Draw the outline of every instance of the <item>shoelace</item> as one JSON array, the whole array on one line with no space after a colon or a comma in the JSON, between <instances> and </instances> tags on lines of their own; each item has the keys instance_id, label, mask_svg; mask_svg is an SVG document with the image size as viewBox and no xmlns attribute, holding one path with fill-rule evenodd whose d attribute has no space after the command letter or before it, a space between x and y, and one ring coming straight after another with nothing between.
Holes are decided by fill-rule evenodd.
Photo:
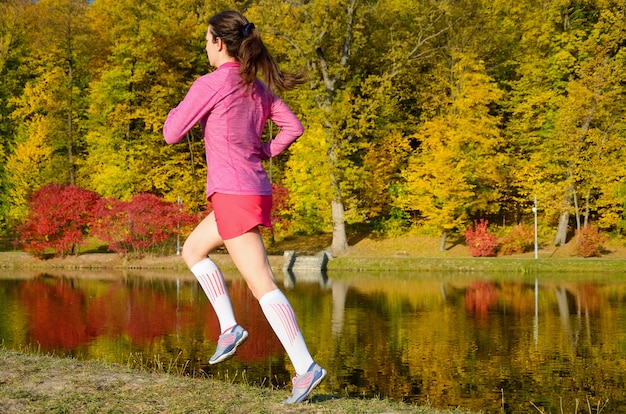
<instances>
[{"instance_id":1,"label":"shoelace","mask_svg":"<svg viewBox=\"0 0 626 414\"><path fill-rule=\"evenodd\" d=\"M235 334L233 332L221 335L218 339L218 345L226 346L231 344L234 342L235 338Z\"/></svg>"}]
</instances>

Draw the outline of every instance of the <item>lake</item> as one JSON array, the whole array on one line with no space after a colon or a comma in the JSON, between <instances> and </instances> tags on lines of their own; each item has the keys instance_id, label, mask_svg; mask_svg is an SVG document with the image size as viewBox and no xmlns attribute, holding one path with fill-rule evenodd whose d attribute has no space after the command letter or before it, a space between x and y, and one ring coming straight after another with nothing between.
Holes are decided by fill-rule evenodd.
<instances>
[{"instance_id":1,"label":"lake","mask_svg":"<svg viewBox=\"0 0 626 414\"><path fill-rule=\"evenodd\" d=\"M279 274L279 284L292 303L311 354L330 373L315 393L367 398L378 397L442 408L458 408L504 413L552 412L626 412L626 278L607 275L580 275L518 276L488 274L403 272L399 273L307 274ZM238 321L251 335L232 360L211 367L207 363L215 348L219 327L215 314L195 279L188 273L144 271L52 271L44 273L0 269L0 339L6 348L101 360L244 383L254 386L289 387L293 369L255 300L238 274L225 274Z\"/></svg>"}]
</instances>

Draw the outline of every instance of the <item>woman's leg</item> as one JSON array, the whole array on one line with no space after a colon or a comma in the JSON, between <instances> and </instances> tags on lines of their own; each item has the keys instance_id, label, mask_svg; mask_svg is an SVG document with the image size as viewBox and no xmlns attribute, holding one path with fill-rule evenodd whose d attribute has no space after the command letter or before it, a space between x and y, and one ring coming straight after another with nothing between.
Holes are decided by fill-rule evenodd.
<instances>
[{"instance_id":1,"label":"woman's leg","mask_svg":"<svg viewBox=\"0 0 626 414\"><path fill-rule=\"evenodd\" d=\"M292 395L283 402L290 404L300 402L307 399L312 390L323 380L327 373L324 369L314 362L310 354L298 325L294 311L286 296L276 286L273 273L269 263L263 241L258 228L254 228L250 231L233 239L225 240L225 244L235 264L243 276L254 295L258 300L267 319L286 351L297 374L293 381Z\"/></svg>"},{"instance_id":2,"label":"woman's leg","mask_svg":"<svg viewBox=\"0 0 626 414\"><path fill-rule=\"evenodd\" d=\"M313 361L300 330L291 304L275 283L274 276L268 260L262 237L257 227L233 239L225 240L225 244L233 261L244 278L253 294L258 300L266 317L289 356L297 374L306 373Z\"/></svg>"},{"instance_id":3,"label":"woman's leg","mask_svg":"<svg viewBox=\"0 0 626 414\"><path fill-rule=\"evenodd\" d=\"M223 275L213 261L208 258L208 253L223 244L222 240L217 231L217 226L212 212L198 225L186 240L182 252L182 257L200 284L217 315L220 325L220 336L215 354L210 358L209 363L214 364L225 360L233 356L238 346L245 341L248 335L246 331L237 324L232 306Z\"/></svg>"},{"instance_id":4,"label":"woman's leg","mask_svg":"<svg viewBox=\"0 0 626 414\"><path fill-rule=\"evenodd\" d=\"M183 245L182 254L182 258L190 269L197 263L207 258L208 254L213 250L225 244L218 232L214 213L212 212L200 222L188 237Z\"/></svg>"},{"instance_id":5,"label":"woman's leg","mask_svg":"<svg viewBox=\"0 0 626 414\"><path fill-rule=\"evenodd\" d=\"M241 235L231 239L225 240L224 243L235 265L247 283L249 288L257 300L269 292L277 289L273 273L268 260L262 237L257 227Z\"/></svg>"}]
</instances>

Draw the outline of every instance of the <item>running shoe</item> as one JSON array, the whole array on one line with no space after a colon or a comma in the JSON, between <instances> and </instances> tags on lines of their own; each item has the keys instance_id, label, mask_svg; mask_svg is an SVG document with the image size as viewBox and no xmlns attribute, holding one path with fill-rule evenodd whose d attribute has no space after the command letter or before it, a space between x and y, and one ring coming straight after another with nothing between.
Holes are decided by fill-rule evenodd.
<instances>
[{"instance_id":1,"label":"running shoe","mask_svg":"<svg viewBox=\"0 0 626 414\"><path fill-rule=\"evenodd\" d=\"M235 353L237 349L248 337L248 332L238 324L229 333L221 334L219 337L215 354L210 358L209 363L213 365L231 358Z\"/></svg>"},{"instance_id":2,"label":"running shoe","mask_svg":"<svg viewBox=\"0 0 626 414\"><path fill-rule=\"evenodd\" d=\"M294 377L292 381L293 383L293 387L292 396L286 399L283 403L290 404L297 403L306 400L313 389L325 378L327 371L314 362L309 368L307 372L301 375Z\"/></svg>"}]
</instances>

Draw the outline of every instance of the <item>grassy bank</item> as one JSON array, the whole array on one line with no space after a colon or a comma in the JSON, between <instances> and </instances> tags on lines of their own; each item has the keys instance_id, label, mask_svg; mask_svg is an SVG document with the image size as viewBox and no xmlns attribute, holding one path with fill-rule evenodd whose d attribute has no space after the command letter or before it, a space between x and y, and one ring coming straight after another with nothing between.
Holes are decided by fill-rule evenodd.
<instances>
[{"instance_id":1,"label":"grassy bank","mask_svg":"<svg viewBox=\"0 0 626 414\"><path fill-rule=\"evenodd\" d=\"M233 384L208 378L192 378L173 374L143 371L130 368L126 366L95 361L87 361L43 355L19 353L0 348L0 412L7 414L20 413L181 413L348 413L418 413L427 414L462 413L462 410L443 410L372 399L353 399L321 391L313 393L310 403L286 405L281 402L289 395L290 390L274 390L251 385Z\"/></svg>"},{"instance_id":2,"label":"grassy bank","mask_svg":"<svg viewBox=\"0 0 626 414\"><path fill-rule=\"evenodd\" d=\"M576 274L602 273L607 274L626 274L626 258L587 258L563 257L553 258L507 257L487 258L453 257L373 256L351 254L331 259L327 266L328 272L335 276L346 273L371 272L405 272L412 273L441 271L446 272L475 273L526 274L526 275L563 273ZM109 269L138 270L142 269L188 271L180 256L149 256L141 258L125 258L112 254L99 253L44 260L39 260L21 252L0 252L0 269L57 270L73 270L80 269L103 270ZM224 270L237 270L227 254L215 254L210 257ZM284 256L272 255L269 259L275 272L282 272Z\"/></svg>"},{"instance_id":3,"label":"grassy bank","mask_svg":"<svg viewBox=\"0 0 626 414\"><path fill-rule=\"evenodd\" d=\"M461 272L465 273L474 272L490 272L520 274L572 273L626 273L626 260L622 259L582 258L473 258L453 257L449 258L441 257L437 258L427 257L416 258L412 257L340 257L329 262L328 267L329 271L337 272L354 271L384 271L407 272L430 271Z\"/></svg>"},{"instance_id":4,"label":"grassy bank","mask_svg":"<svg viewBox=\"0 0 626 414\"><path fill-rule=\"evenodd\" d=\"M329 261L328 270L333 273L371 271L415 272L444 271L469 273L474 272L493 272L518 274L557 273L626 273L626 246L617 241L608 244L601 258L577 258L575 241L560 247L542 245L536 260L533 252L515 255L489 258L475 258L470 256L467 247L462 244L453 244L440 252L440 241L438 237L418 235L408 235L402 237L378 240L366 238L354 242L346 253ZM82 253L76 256L43 260L36 259L23 252L0 252L0 268L19 269L120 269L187 270L182 258L174 254L167 256L124 257L113 253ZM331 240L329 235L314 237L304 236L281 241L269 248L271 266L277 271L281 271L284 263L283 251L292 250L303 254L314 255L327 248ZM225 270L235 270L232 262L225 251L210 255L214 261Z\"/></svg>"}]
</instances>

